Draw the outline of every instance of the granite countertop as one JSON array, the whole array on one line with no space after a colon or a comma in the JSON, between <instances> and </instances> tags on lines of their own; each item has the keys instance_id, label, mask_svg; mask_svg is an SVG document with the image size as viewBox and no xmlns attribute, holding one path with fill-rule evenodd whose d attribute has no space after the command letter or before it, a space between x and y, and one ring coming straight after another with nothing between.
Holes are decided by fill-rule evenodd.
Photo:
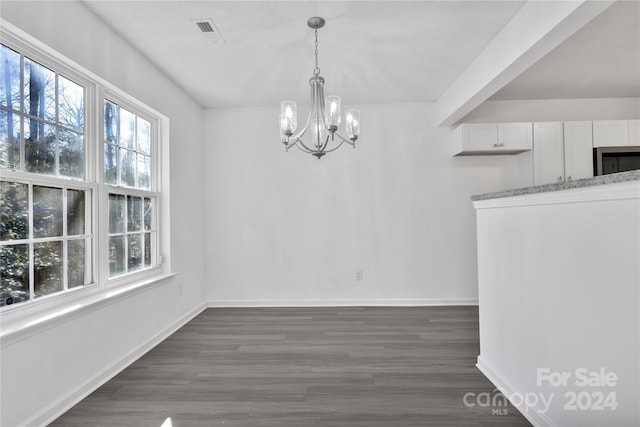
<instances>
[{"instance_id":1,"label":"granite countertop","mask_svg":"<svg viewBox=\"0 0 640 427\"><path fill-rule=\"evenodd\" d=\"M640 170L624 172L619 173L599 176L596 177L543 185L483 194L476 195L471 197L472 201L509 197L530 194L571 189L622 182L636 180L640 180Z\"/></svg>"}]
</instances>

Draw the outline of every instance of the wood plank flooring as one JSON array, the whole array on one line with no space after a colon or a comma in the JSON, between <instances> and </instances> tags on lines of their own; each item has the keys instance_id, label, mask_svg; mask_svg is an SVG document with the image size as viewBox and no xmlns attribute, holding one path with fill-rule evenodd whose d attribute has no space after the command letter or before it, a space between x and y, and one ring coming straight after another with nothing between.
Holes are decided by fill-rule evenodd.
<instances>
[{"instance_id":1,"label":"wood plank flooring","mask_svg":"<svg viewBox=\"0 0 640 427\"><path fill-rule=\"evenodd\" d=\"M343 427L442 426L531 426L514 407L467 407L463 401L465 393L494 392L494 387L474 366L478 352L478 307L346 307L342 308L254 308L208 309L55 421L51 426L112 426L168 427L167 418L171 418L171 427L196 427L217 426L236 427L339 426ZM507 415L492 414L493 409L507 410Z\"/></svg>"}]
</instances>

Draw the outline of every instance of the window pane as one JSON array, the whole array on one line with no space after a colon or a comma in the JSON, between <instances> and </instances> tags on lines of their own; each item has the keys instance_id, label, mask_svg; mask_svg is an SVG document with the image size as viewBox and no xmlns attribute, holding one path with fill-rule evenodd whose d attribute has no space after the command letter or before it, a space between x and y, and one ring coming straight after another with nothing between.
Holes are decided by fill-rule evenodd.
<instances>
[{"instance_id":1,"label":"window pane","mask_svg":"<svg viewBox=\"0 0 640 427\"><path fill-rule=\"evenodd\" d=\"M110 276L121 274L125 272L124 265L124 257L125 253L124 246L124 237L120 236L114 237L109 237L109 264Z\"/></svg>"},{"instance_id":2,"label":"window pane","mask_svg":"<svg viewBox=\"0 0 640 427\"><path fill-rule=\"evenodd\" d=\"M149 198L144 198L144 229L147 230L151 230L152 226L152 208L151 199Z\"/></svg>"},{"instance_id":3,"label":"window pane","mask_svg":"<svg viewBox=\"0 0 640 427\"><path fill-rule=\"evenodd\" d=\"M131 187L135 187L135 180L136 176L135 167L135 153L132 151L121 149L120 152L121 183L122 184Z\"/></svg>"},{"instance_id":4,"label":"window pane","mask_svg":"<svg viewBox=\"0 0 640 427\"><path fill-rule=\"evenodd\" d=\"M77 178L84 178L84 146L83 135L60 129L59 151L59 171L61 175L69 176Z\"/></svg>"},{"instance_id":5,"label":"window pane","mask_svg":"<svg viewBox=\"0 0 640 427\"><path fill-rule=\"evenodd\" d=\"M0 110L0 167L12 169L20 169L20 115L7 110Z\"/></svg>"},{"instance_id":6,"label":"window pane","mask_svg":"<svg viewBox=\"0 0 640 427\"><path fill-rule=\"evenodd\" d=\"M38 186L33 186L33 217L34 237L46 237L61 236L63 231L63 204L62 189Z\"/></svg>"},{"instance_id":7,"label":"window pane","mask_svg":"<svg viewBox=\"0 0 640 427\"><path fill-rule=\"evenodd\" d=\"M135 122L136 116L130 112L122 108L119 108L120 112L120 124L119 145L126 148L135 149L134 141L135 131Z\"/></svg>"},{"instance_id":8,"label":"window pane","mask_svg":"<svg viewBox=\"0 0 640 427\"><path fill-rule=\"evenodd\" d=\"M0 48L0 105L19 110L20 108L20 55L16 52L3 45Z\"/></svg>"},{"instance_id":9,"label":"window pane","mask_svg":"<svg viewBox=\"0 0 640 427\"><path fill-rule=\"evenodd\" d=\"M151 255L151 233L145 233L144 236L144 266L146 267L150 267L152 258Z\"/></svg>"},{"instance_id":10,"label":"window pane","mask_svg":"<svg viewBox=\"0 0 640 427\"><path fill-rule=\"evenodd\" d=\"M142 218L142 198L139 197L127 196L127 211L128 231L132 232L141 230Z\"/></svg>"},{"instance_id":11,"label":"window pane","mask_svg":"<svg viewBox=\"0 0 640 427\"><path fill-rule=\"evenodd\" d=\"M29 299L29 280L28 275L29 271L28 264L29 260L28 245L24 244L19 245L5 246L0 247L0 306L21 302Z\"/></svg>"},{"instance_id":12,"label":"window pane","mask_svg":"<svg viewBox=\"0 0 640 427\"><path fill-rule=\"evenodd\" d=\"M124 232L124 225L125 199L123 195L109 194L109 233L111 234Z\"/></svg>"},{"instance_id":13,"label":"window pane","mask_svg":"<svg viewBox=\"0 0 640 427\"><path fill-rule=\"evenodd\" d=\"M0 204L1 218L0 229L0 240L4 241L8 240L27 239L29 234L28 203L28 185L20 183L0 181Z\"/></svg>"},{"instance_id":14,"label":"window pane","mask_svg":"<svg viewBox=\"0 0 640 427\"><path fill-rule=\"evenodd\" d=\"M85 285L85 260L86 256L85 251L85 240L69 240L67 244L68 280L67 288L71 288Z\"/></svg>"},{"instance_id":15,"label":"window pane","mask_svg":"<svg viewBox=\"0 0 640 427\"><path fill-rule=\"evenodd\" d=\"M105 133L104 138L105 142L117 145L119 140L118 134L119 130L119 107L116 105L106 100L105 99L104 106L104 121L105 119L104 127Z\"/></svg>"},{"instance_id":16,"label":"window pane","mask_svg":"<svg viewBox=\"0 0 640 427\"><path fill-rule=\"evenodd\" d=\"M140 235L137 234L128 236L128 241L129 245L128 250L128 271L134 271L140 269L142 266L142 244Z\"/></svg>"},{"instance_id":17,"label":"window pane","mask_svg":"<svg viewBox=\"0 0 640 427\"><path fill-rule=\"evenodd\" d=\"M55 174L55 168L56 143L55 138L55 127L36 120L25 118L24 128L25 136L25 159L27 171L32 172L46 174Z\"/></svg>"},{"instance_id":18,"label":"window pane","mask_svg":"<svg viewBox=\"0 0 640 427\"><path fill-rule=\"evenodd\" d=\"M55 73L39 64L25 57L24 77L25 81L24 96L24 112L33 116L52 121L56 121L55 106Z\"/></svg>"},{"instance_id":19,"label":"window pane","mask_svg":"<svg viewBox=\"0 0 640 427\"><path fill-rule=\"evenodd\" d=\"M118 149L116 146L109 144L105 144L104 148L105 154L104 158L105 176L105 181L107 184L118 185L118 171L117 167L118 163Z\"/></svg>"},{"instance_id":20,"label":"window pane","mask_svg":"<svg viewBox=\"0 0 640 427\"><path fill-rule=\"evenodd\" d=\"M150 154L150 123L143 119L137 117L137 139L138 151L146 154Z\"/></svg>"},{"instance_id":21,"label":"window pane","mask_svg":"<svg viewBox=\"0 0 640 427\"><path fill-rule=\"evenodd\" d=\"M59 110L59 123L64 126L82 132L84 128L84 88L81 86L59 75L59 92L58 96Z\"/></svg>"},{"instance_id":22,"label":"window pane","mask_svg":"<svg viewBox=\"0 0 640 427\"><path fill-rule=\"evenodd\" d=\"M38 243L34 244L34 292L36 297L52 294L63 290L62 246L61 240L52 242Z\"/></svg>"},{"instance_id":23,"label":"window pane","mask_svg":"<svg viewBox=\"0 0 640 427\"><path fill-rule=\"evenodd\" d=\"M75 190L67 190L67 235L79 235L86 234L85 229L85 191Z\"/></svg>"},{"instance_id":24,"label":"window pane","mask_svg":"<svg viewBox=\"0 0 640 427\"><path fill-rule=\"evenodd\" d=\"M144 189L150 189L150 157L141 154L137 154L137 163L138 183L137 188Z\"/></svg>"}]
</instances>

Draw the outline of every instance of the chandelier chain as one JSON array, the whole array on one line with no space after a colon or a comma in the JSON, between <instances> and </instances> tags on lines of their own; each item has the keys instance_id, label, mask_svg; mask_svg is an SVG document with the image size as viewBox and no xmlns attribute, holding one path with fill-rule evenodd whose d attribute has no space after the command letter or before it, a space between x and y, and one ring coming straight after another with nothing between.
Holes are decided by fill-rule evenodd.
<instances>
[{"instance_id":1,"label":"chandelier chain","mask_svg":"<svg viewBox=\"0 0 640 427\"><path fill-rule=\"evenodd\" d=\"M320 69L318 65L318 31L316 27L315 32L315 67L313 72L314 76L318 76L320 73Z\"/></svg>"}]
</instances>

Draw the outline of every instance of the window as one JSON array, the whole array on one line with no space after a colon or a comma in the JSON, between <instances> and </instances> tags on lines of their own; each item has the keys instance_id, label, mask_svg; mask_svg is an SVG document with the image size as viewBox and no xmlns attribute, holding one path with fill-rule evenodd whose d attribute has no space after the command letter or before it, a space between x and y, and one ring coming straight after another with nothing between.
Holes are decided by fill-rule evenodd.
<instances>
[{"instance_id":1,"label":"window","mask_svg":"<svg viewBox=\"0 0 640 427\"><path fill-rule=\"evenodd\" d=\"M2 66L2 74L0 84L0 163L2 167L41 174L84 178L84 87L3 45L0 48L0 62Z\"/></svg>"},{"instance_id":2,"label":"window","mask_svg":"<svg viewBox=\"0 0 640 427\"><path fill-rule=\"evenodd\" d=\"M151 175L152 163L152 127L149 121L108 99L104 99L104 179L109 188L108 202L109 222L109 275L112 277L156 266L155 252L157 230L154 223L157 194L151 190L155 187Z\"/></svg>"},{"instance_id":3,"label":"window","mask_svg":"<svg viewBox=\"0 0 640 427\"><path fill-rule=\"evenodd\" d=\"M46 300L83 288L115 286L145 277L159 267L160 217L158 206L162 196L160 185L160 125L164 117L59 56L37 50L12 33L7 38L3 32L0 57L0 307L28 306L30 302ZM100 104L91 99L103 99Z\"/></svg>"},{"instance_id":4,"label":"window","mask_svg":"<svg viewBox=\"0 0 640 427\"><path fill-rule=\"evenodd\" d=\"M150 178L151 124L147 121L106 99L104 105L104 128L105 180L108 184L124 186L146 190L150 189Z\"/></svg>"},{"instance_id":5,"label":"window","mask_svg":"<svg viewBox=\"0 0 640 427\"><path fill-rule=\"evenodd\" d=\"M0 194L2 194L2 215L0 257L2 293L0 303L5 306L60 292L90 283L92 277L90 264L93 237L90 233L90 190L72 188L67 186L57 187L7 181L0 181Z\"/></svg>"}]
</instances>

